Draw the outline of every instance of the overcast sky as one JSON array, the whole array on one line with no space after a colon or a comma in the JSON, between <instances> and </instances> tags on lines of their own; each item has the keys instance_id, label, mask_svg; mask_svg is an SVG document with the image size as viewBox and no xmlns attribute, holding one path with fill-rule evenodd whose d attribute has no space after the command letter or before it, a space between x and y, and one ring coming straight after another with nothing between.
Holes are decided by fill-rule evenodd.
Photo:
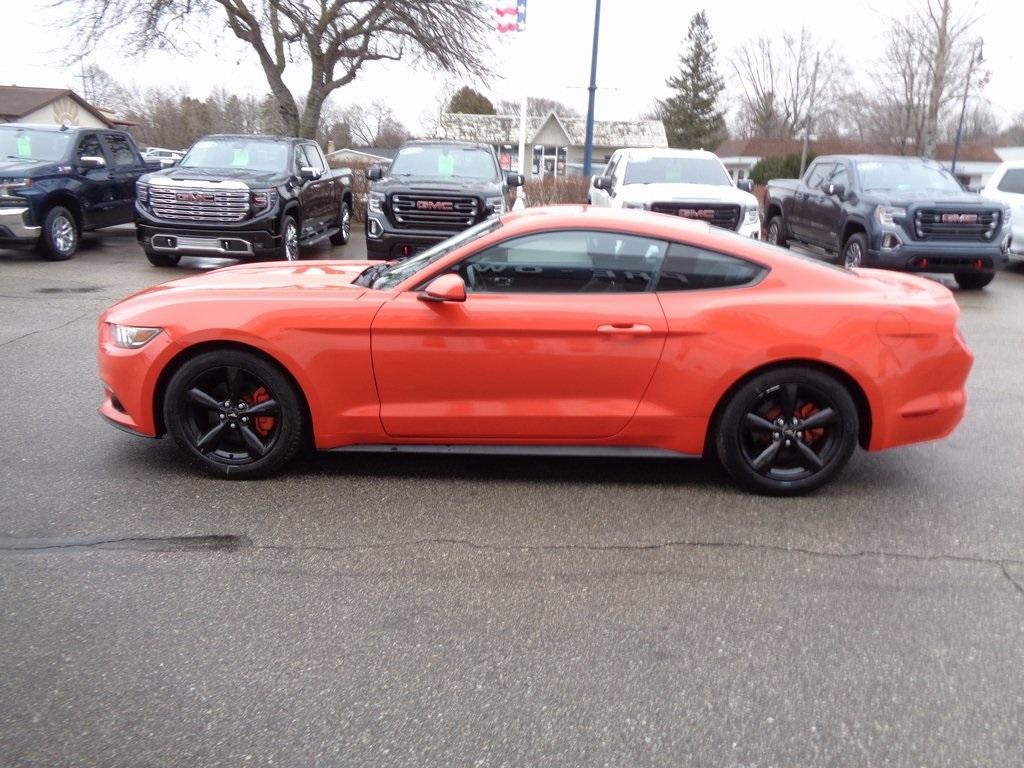
<instances>
[{"instance_id":1,"label":"overcast sky","mask_svg":"<svg viewBox=\"0 0 1024 768\"><path fill-rule=\"evenodd\" d=\"M705 7L717 43L722 75L730 75L729 59L735 50L760 34L779 36L804 24L819 42L831 45L849 61L862 88L871 89L870 77L885 41L883 33L888 17L910 13L919 0L855 0L842 4L833 0L734 0L703 3L683 0L603 0L596 113L599 119L633 119L646 110L655 98L665 95L664 78L673 71L691 14ZM531 94L554 97L586 113L594 0L529 0L527 33L517 42L495 33L495 70L508 76L470 84L495 98L514 97L518 91L517 78L525 78ZM125 84L143 87L181 83L199 98L220 84L239 93L264 94L268 88L254 57L220 26L206 38L198 38L189 57L156 51L139 60L126 60L113 42L95 55L94 62ZM77 68L65 66L66 51L75 46L72 37L55 34L46 0L0 0L5 30L2 84L81 88ZM1021 56L1024 4L1021 0L954 0L954 8L972 9L978 20L975 31L985 39L985 54L992 78L984 93L1003 123L1024 110L1024 60ZM413 64L367 64L355 82L334 93L333 102L340 106L384 99L409 128L419 131L424 117L433 107L444 77ZM299 92L309 75L298 63L285 76L290 86Z\"/></svg>"}]
</instances>

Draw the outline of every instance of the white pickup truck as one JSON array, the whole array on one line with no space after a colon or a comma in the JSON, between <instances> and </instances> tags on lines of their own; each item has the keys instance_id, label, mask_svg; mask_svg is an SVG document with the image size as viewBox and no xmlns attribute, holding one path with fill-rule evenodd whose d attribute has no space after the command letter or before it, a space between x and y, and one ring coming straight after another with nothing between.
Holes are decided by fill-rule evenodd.
<instances>
[{"instance_id":1,"label":"white pickup truck","mask_svg":"<svg viewBox=\"0 0 1024 768\"><path fill-rule=\"evenodd\" d=\"M982 191L983 197L1003 203L1010 208L1012 230L1009 254L1012 259L1024 259L1024 160L1002 162Z\"/></svg>"},{"instance_id":2,"label":"white pickup truck","mask_svg":"<svg viewBox=\"0 0 1024 768\"><path fill-rule=\"evenodd\" d=\"M611 157L603 176L594 176L589 194L590 203L595 206L646 210L698 220L756 239L760 237L761 227L758 201L752 193L752 183L747 179L734 184L718 156L705 150L650 149L626 148L616 151Z\"/></svg>"}]
</instances>

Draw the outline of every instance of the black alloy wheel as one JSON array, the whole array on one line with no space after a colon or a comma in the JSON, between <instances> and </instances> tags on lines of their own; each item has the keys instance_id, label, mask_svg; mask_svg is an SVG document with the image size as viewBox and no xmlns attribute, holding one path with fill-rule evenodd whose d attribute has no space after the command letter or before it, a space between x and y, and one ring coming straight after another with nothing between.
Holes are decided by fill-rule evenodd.
<instances>
[{"instance_id":1,"label":"black alloy wheel","mask_svg":"<svg viewBox=\"0 0 1024 768\"><path fill-rule=\"evenodd\" d=\"M305 430L303 410L293 385L276 367L255 355L232 350L204 353L186 362L174 375L168 385L164 406L165 421L168 431L179 446L195 461L210 473L232 477L254 477L267 475L279 469L295 455L302 443Z\"/></svg>"},{"instance_id":2,"label":"black alloy wheel","mask_svg":"<svg viewBox=\"0 0 1024 768\"><path fill-rule=\"evenodd\" d=\"M734 394L723 413L716 438L717 451L724 466L739 483L752 490L773 494L797 494L813 490L829 480L847 463L857 443L859 426L856 407L844 386L827 374L812 369L786 368L768 372L749 381Z\"/></svg>"}]
</instances>

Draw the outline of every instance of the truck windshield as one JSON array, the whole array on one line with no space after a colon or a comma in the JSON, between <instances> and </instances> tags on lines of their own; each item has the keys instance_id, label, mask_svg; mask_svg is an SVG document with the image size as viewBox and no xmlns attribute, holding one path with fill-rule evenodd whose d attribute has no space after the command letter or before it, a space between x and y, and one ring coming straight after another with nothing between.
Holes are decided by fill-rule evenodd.
<instances>
[{"instance_id":1,"label":"truck windshield","mask_svg":"<svg viewBox=\"0 0 1024 768\"><path fill-rule=\"evenodd\" d=\"M7 127L0 129L0 154L9 159L20 159L28 161L41 161L56 162L67 158L69 146L74 136L71 132L59 131L49 131L25 128Z\"/></svg>"},{"instance_id":2,"label":"truck windshield","mask_svg":"<svg viewBox=\"0 0 1024 768\"><path fill-rule=\"evenodd\" d=\"M862 161L856 162L861 181L861 186L864 191L913 190L932 190L946 192L961 192L962 188L955 178L948 172L943 169L914 158L898 159Z\"/></svg>"},{"instance_id":3,"label":"truck windshield","mask_svg":"<svg viewBox=\"0 0 1024 768\"><path fill-rule=\"evenodd\" d=\"M180 168L205 168L238 169L269 172L287 172L290 155L290 146L288 142L278 142L256 139L226 139L204 139L193 145L179 164Z\"/></svg>"},{"instance_id":4,"label":"truck windshield","mask_svg":"<svg viewBox=\"0 0 1024 768\"><path fill-rule=\"evenodd\" d=\"M421 146L407 146L400 151L393 162L390 173L393 176L407 176L473 179L489 181L497 179L497 168L492 154L480 148L436 145L425 145Z\"/></svg>"},{"instance_id":5,"label":"truck windshield","mask_svg":"<svg viewBox=\"0 0 1024 768\"><path fill-rule=\"evenodd\" d=\"M630 159L627 164L623 184L687 183L720 186L731 186L731 180L719 161L712 158L695 158L663 156L657 157Z\"/></svg>"},{"instance_id":6,"label":"truck windshield","mask_svg":"<svg viewBox=\"0 0 1024 768\"><path fill-rule=\"evenodd\" d=\"M397 285L463 245L470 243L498 229L501 225L500 217L492 217L471 227L452 237L439 243L415 256L393 264L382 263L369 268L356 279L356 284L372 287L377 290L387 290Z\"/></svg>"}]
</instances>

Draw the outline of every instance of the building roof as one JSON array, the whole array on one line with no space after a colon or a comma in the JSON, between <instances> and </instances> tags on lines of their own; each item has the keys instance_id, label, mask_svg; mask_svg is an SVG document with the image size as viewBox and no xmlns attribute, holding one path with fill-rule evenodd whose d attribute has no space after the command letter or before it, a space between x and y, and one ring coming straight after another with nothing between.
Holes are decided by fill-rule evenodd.
<instances>
[{"instance_id":1,"label":"building roof","mask_svg":"<svg viewBox=\"0 0 1024 768\"><path fill-rule=\"evenodd\" d=\"M752 138L752 139L729 139L718 146L715 153L721 157L747 157L756 158L784 156L801 152L802 145L801 139L782 139ZM817 155L845 155L864 154L887 155L900 154L897 147L883 142L866 142L842 139L823 139L810 142L810 150ZM1000 163L1000 158L991 146L973 143L965 143L960 146L959 160L963 162L985 162ZM954 153L954 144L949 142L937 144L935 159L941 161L951 161Z\"/></svg>"},{"instance_id":2,"label":"building roof","mask_svg":"<svg viewBox=\"0 0 1024 768\"><path fill-rule=\"evenodd\" d=\"M491 144L518 144L519 128L519 116L509 115L481 115L444 112L441 116L437 132L438 138L456 140L485 142ZM667 147L668 143L663 123L657 120L614 121L603 120L594 122L594 145L604 147ZM561 117L552 112L545 116L532 116L527 118L527 137L529 144L549 121L554 121L566 136L569 145L582 146L585 142L586 119L574 117Z\"/></svg>"},{"instance_id":3,"label":"building roof","mask_svg":"<svg viewBox=\"0 0 1024 768\"><path fill-rule=\"evenodd\" d=\"M392 161L397 154L399 150L395 148L360 147L356 148L341 148L327 155L328 159L346 153L364 156L369 160L373 160Z\"/></svg>"},{"instance_id":4,"label":"building roof","mask_svg":"<svg viewBox=\"0 0 1024 768\"><path fill-rule=\"evenodd\" d=\"M99 120L109 127L114 127L114 120L69 89L24 87L11 85L12 86L0 86L0 120L10 122L16 121L64 97L69 97Z\"/></svg>"}]
</instances>

